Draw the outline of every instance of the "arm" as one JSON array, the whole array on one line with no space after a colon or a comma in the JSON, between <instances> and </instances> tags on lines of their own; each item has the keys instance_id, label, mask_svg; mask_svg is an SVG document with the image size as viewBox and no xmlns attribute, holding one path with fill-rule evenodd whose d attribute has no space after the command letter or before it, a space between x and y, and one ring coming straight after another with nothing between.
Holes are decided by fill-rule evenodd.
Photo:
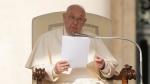
<instances>
[{"instance_id":1,"label":"arm","mask_svg":"<svg viewBox=\"0 0 150 84\"><path fill-rule=\"evenodd\" d=\"M34 72L35 68L45 68L46 74L45 78L48 80L53 81L53 82L57 80L59 76L54 72L54 66L56 65L52 65L51 60L51 54L49 41L47 39L43 34L42 36L40 36L35 45L34 46L34 47L29 58L27 62L26 67L33 70Z\"/></svg>"},{"instance_id":2,"label":"arm","mask_svg":"<svg viewBox=\"0 0 150 84\"><path fill-rule=\"evenodd\" d=\"M115 69L118 65L117 61L116 60L110 52L102 41L101 39L96 39L95 42L96 54L100 56L96 56L95 59L95 61L96 61L97 58L97 62L94 63L98 64L97 65L97 66L99 69L101 73L105 78L109 78L113 76L115 73Z\"/></svg>"},{"instance_id":3,"label":"arm","mask_svg":"<svg viewBox=\"0 0 150 84\"><path fill-rule=\"evenodd\" d=\"M101 73L104 77L109 78L113 76L115 72L115 67L110 63L112 62L110 62L106 60L105 60L99 56L95 56L94 63L95 61L95 66L99 69Z\"/></svg>"}]
</instances>

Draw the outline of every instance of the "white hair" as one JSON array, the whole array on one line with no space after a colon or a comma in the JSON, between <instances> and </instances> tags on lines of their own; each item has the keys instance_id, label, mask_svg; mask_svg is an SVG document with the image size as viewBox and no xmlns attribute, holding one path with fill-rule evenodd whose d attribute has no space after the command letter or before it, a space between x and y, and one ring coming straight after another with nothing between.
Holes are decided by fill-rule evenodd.
<instances>
[{"instance_id":1,"label":"white hair","mask_svg":"<svg viewBox=\"0 0 150 84\"><path fill-rule=\"evenodd\" d=\"M78 4L73 4L69 6L68 5L66 12L68 12L68 10L72 7L78 7L82 9L84 12L86 16L86 13L84 7Z\"/></svg>"}]
</instances>

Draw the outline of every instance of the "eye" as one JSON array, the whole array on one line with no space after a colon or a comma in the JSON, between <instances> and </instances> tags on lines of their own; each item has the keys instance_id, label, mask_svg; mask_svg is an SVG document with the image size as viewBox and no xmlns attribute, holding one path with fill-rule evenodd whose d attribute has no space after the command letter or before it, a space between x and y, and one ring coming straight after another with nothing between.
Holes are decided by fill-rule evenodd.
<instances>
[{"instance_id":1,"label":"eye","mask_svg":"<svg viewBox=\"0 0 150 84\"><path fill-rule=\"evenodd\" d=\"M78 18L78 21L82 21L83 19L82 18Z\"/></svg>"},{"instance_id":2,"label":"eye","mask_svg":"<svg viewBox=\"0 0 150 84\"><path fill-rule=\"evenodd\" d=\"M74 20L76 18L74 16L70 16L70 19Z\"/></svg>"}]
</instances>

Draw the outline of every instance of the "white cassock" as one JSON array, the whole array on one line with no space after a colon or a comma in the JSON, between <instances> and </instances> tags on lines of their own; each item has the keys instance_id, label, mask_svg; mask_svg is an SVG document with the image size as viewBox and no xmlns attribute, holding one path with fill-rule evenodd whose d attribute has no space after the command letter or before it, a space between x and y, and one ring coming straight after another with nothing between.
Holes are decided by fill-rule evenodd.
<instances>
[{"instance_id":1,"label":"white cassock","mask_svg":"<svg viewBox=\"0 0 150 84\"><path fill-rule=\"evenodd\" d=\"M65 30L64 28L60 28L53 30L46 33L40 36L36 43L30 56L27 62L26 67L30 69L41 68L45 68L47 75L45 79L43 84L108 84L106 83L110 84L110 82L105 79L113 76L115 72L115 68L118 64L116 60L108 50L104 44L100 39L90 39L90 44L88 57L87 62L87 67L85 68L76 68L72 69L71 73L69 74L60 73L62 74L56 74L54 71L54 67L57 62L61 60L61 54L62 40L62 36L64 35L68 35ZM94 59L95 55L97 55L105 59L105 68L102 70L98 70L94 65ZM82 31L81 33L95 36L95 34L93 34L87 31L83 30Z\"/></svg>"}]
</instances>

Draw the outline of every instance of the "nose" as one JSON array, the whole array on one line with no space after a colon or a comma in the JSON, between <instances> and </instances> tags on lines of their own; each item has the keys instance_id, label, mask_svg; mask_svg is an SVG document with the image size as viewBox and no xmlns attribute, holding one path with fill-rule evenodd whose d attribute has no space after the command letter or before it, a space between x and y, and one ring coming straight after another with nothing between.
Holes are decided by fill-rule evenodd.
<instances>
[{"instance_id":1,"label":"nose","mask_svg":"<svg viewBox=\"0 0 150 84\"><path fill-rule=\"evenodd\" d=\"M72 22L75 24L79 23L78 22L78 19L76 19Z\"/></svg>"}]
</instances>

